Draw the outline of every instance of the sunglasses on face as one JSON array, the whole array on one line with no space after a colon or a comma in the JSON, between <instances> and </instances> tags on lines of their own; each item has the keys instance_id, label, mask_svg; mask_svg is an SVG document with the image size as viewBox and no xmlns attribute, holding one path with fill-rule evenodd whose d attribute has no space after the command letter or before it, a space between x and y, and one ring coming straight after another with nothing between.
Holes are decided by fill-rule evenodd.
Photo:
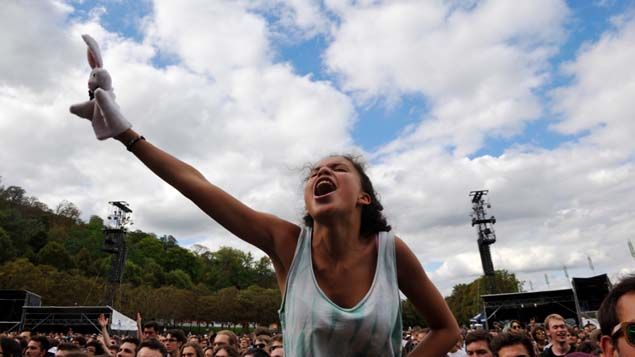
<instances>
[{"instance_id":1,"label":"sunglasses on face","mask_svg":"<svg viewBox=\"0 0 635 357\"><path fill-rule=\"evenodd\" d=\"M262 349L264 349L266 345L267 344L262 343L258 344L253 345L257 348Z\"/></svg>"},{"instance_id":2,"label":"sunglasses on face","mask_svg":"<svg viewBox=\"0 0 635 357\"><path fill-rule=\"evenodd\" d=\"M614 327L612 331L611 336L613 339L619 333L623 334L628 344L635 347L635 322L621 322Z\"/></svg>"}]
</instances>

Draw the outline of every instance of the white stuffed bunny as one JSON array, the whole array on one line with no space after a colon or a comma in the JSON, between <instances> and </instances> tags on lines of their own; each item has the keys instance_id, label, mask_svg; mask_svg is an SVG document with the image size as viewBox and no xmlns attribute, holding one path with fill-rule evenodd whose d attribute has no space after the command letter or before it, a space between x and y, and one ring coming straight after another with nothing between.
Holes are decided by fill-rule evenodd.
<instances>
[{"instance_id":1,"label":"white stuffed bunny","mask_svg":"<svg viewBox=\"0 0 635 357\"><path fill-rule=\"evenodd\" d=\"M110 74L103 67L103 62L98 44L93 38L86 34L81 36L88 46L87 55L89 64L92 69L88 82L90 100L82 103L71 105L70 112L91 121L96 137L100 140L104 140L118 135L130 128L131 124L123 117L115 100Z\"/></svg>"}]
</instances>

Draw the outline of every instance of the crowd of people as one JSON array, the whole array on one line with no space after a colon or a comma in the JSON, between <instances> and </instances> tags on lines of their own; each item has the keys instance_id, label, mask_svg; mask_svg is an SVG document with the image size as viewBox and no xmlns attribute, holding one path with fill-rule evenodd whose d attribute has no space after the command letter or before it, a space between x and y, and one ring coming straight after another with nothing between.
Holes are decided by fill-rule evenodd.
<instances>
[{"instance_id":1,"label":"crowd of people","mask_svg":"<svg viewBox=\"0 0 635 357\"><path fill-rule=\"evenodd\" d=\"M596 356L610 357L617 356L635 356L635 274L624 279L613 287L602 303L598 312L598 326L592 323L581 326L570 324L559 314L549 314L542 323L532 319L524 323L513 319L504 324L496 323L488 330L482 328L470 329L463 328L456 343L448 353L446 357L536 357L569 356L573 357ZM150 321L142 324L139 315L137 336L110 336L108 329L108 319L102 315L97 319L102 333L89 335L66 333L33 334L29 331L13 332L0 335L0 356L5 357L239 357L284 357L283 336L266 328L256 328L252 334L236 335L233 331L225 330L203 335L187 334L181 329L162 329L156 322ZM413 328L403 333L401 355L405 356L422 343L435 343L429 329Z\"/></svg>"},{"instance_id":2,"label":"crowd of people","mask_svg":"<svg viewBox=\"0 0 635 357\"><path fill-rule=\"evenodd\" d=\"M601 352L600 343L601 331L594 323L588 323L582 327L574 324L567 324L565 318L558 314L551 314L541 323L537 323L534 318L524 324L517 320L512 320L505 323L495 322L489 330L478 328L471 329L463 328L457 343L448 354L453 357L469 356L488 357L499 355L500 349L512 343L526 346L527 352L523 355L530 356L564 356L574 352L580 352L598 356ZM427 329L415 328L404 334L404 351L409 351L426 338Z\"/></svg>"},{"instance_id":3,"label":"crowd of people","mask_svg":"<svg viewBox=\"0 0 635 357\"><path fill-rule=\"evenodd\" d=\"M283 357L284 353L282 335L265 328L256 328L253 333L238 335L230 330L223 330L207 335L187 334L181 329L161 330L158 323L150 321L143 325L137 336L116 335L110 336L107 329L108 319L102 315L99 319L101 334L78 334L71 331L64 333L32 334L31 330L5 334L0 337L0 356L5 357Z\"/></svg>"}]
</instances>

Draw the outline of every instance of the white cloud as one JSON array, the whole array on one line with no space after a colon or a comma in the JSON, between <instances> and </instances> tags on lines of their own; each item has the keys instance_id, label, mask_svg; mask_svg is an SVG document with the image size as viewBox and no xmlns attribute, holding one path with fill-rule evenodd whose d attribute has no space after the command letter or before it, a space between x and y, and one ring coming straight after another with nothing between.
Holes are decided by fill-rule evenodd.
<instances>
[{"instance_id":1,"label":"white cloud","mask_svg":"<svg viewBox=\"0 0 635 357\"><path fill-rule=\"evenodd\" d=\"M614 19L615 28L604 33L597 42L585 44L575 60L565 64L562 68L565 74L572 76L572 85L553 91L555 109L562 115L562 121L553 127L564 134L578 134L588 130L590 135L585 140L592 144L632 152L635 148L629 134L635 131L635 125L632 119L635 115L635 110L632 105L632 99L635 94L635 74L632 69L632 64L635 60L635 50L632 45L635 40L635 17L619 17Z\"/></svg>"},{"instance_id":2,"label":"white cloud","mask_svg":"<svg viewBox=\"0 0 635 357\"><path fill-rule=\"evenodd\" d=\"M68 68L68 54L73 46L68 43L68 34L62 29L67 15L71 11L70 7L59 1L38 1L22 2L10 1L2 4L2 10L0 14L0 57L0 86L19 87L26 87L33 91L39 92L48 89L54 89L63 79L62 75ZM47 19L43 21L35 21L40 14L47 14Z\"/></svg>"},{"instance_id":3,"label":"white cloud","mask_svg":"<svg viewBox=\"0 0 635 357\"><path fill-rule=\"evenodd\" d=\"M396 1L392 2L373 2L363 6L337 7L341 14L341 25L333 32L334 40L326 52L327 67L340 77L343 88L354 93L363 100L378 97L387 97L389 101L398 100L402 94L424 94L431 109L417 130L393 143L392 150L424 143L456 147L457 156L471 153L480 147L486 134L507 136L518 133L526 121L538 118L542 112L538 99L533 92L548 80L549 57L555 53L557 44L563 39L563 26L568 12L565 3L536 1L519 4L502 1L482 2L473 7L452 7L446 2Z\"/></svg>"},{"instance_id":4,"label":"white cloud","mask_svg":"<svg viewBox=\"0 0 635 357\"><path fill-rule=\"evenodd\" d=\"M233 69L244 67L256 67L270 64L270 48L267 25L264 19L248 11L237 2L229 1L209 1L201 0L187 2L155 1L152 17L146 24L146 31L149 40L163 51L176 54L188 67L198 72L219 76Z\"/></svg>"}]
</instances>

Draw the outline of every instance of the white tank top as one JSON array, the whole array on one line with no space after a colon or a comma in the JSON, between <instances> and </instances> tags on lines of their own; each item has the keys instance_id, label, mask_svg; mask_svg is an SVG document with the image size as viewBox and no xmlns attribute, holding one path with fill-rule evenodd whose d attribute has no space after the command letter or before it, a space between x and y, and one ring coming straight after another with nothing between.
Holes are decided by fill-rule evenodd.
<instances>
[{"instance_id":1,"label":"white tank top","mask_svg":"<svg viewBox=\"0 0 635 357\"><path fill-rule=\"evenodd\" d=\"M385 232L378 233L378 258L374 279L368 292L357 305L351 308L342 308L331 301L318 286L313 270L311 251L312 229L305 226L299 236L293 261L287 277L285 292L279 312L283 332L285 356L293 357L304 356L310 357L355 356L400 356L402 336L401 302L398 288L394 236Z\"/></svg>"}]
</instances>

